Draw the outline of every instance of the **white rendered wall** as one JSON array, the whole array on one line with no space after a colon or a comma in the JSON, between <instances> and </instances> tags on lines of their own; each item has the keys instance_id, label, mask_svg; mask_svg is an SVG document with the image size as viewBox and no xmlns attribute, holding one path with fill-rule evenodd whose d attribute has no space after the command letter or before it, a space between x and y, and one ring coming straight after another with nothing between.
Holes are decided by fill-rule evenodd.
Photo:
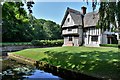
<instances>
[{"instance_id":1,"label":"white rendered wall","mask_svg":"<svg viewBox=\"0 0 120 80\"><path fill-rule=\"evenodd\" d=\"M75 25L73 20L70 14L69 13L62 27L66 27ZM69 17L69 21L68 23L68 19Z\"/></svg>"}]
</instances>

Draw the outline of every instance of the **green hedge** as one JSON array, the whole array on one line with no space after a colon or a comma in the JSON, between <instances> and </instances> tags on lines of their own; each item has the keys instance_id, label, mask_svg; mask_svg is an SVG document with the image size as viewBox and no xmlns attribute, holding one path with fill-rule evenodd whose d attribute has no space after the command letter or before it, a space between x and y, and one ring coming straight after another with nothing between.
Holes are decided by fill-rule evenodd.
<instances>
[{"instance_id":1,"label":"green hedge","mask_svg":"<svg viewBox=\"0 0 120 80\"><path fill-rule=\"evenodd\" d=\"M15 46L28 45L32 45L31 42L2 42L4 43L0 43L0 46Z\"/></svg>"},{"instance_id":2,"label":"green hedge","mask_svg":"<svg viewBox=\"0 0 120 80\"><path fill-rule=\"evenodd\" d=\"M31 41L32 45L37 46L62 46L63 44L63 40L33 40Z\"/></svg>"},{"instance_id":3,"label":"green hedge","mask_svg":"<svg viewBox=\"0 0 120 80\"><path fill-rule=\"evenodd\" d=\"M118 44L100 44L100 46L109 47L118 47Z\"/></svg>"}]
</instances>

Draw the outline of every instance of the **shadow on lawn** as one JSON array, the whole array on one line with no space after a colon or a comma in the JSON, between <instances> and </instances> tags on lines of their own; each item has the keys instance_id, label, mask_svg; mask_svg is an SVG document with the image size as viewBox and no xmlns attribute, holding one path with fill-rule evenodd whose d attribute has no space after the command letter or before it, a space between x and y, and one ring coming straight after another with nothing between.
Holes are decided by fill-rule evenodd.
<instances>
[{"instance_id":1,"label":"shadow on lawn","mask_svg":"<svg viewBox=\"0 0 120 80\"><path fill-rule=\"evenodd\" d=\"M92 52L88 52L72 53L67 52L69 51L60 52L56 52L46 51L45 54L46 54L50 57L42 59L42 61L46 61L51 64L56 66L63 67L63 68L75 70L80 72L83 73L93 76L98 77L104 77L108 79L108 78L112 78L114 80L119 79L120 75L120 54L117 52L111 52L113 51L106 52L102 52L96 51Z\"/></svg>"}]
</instances>

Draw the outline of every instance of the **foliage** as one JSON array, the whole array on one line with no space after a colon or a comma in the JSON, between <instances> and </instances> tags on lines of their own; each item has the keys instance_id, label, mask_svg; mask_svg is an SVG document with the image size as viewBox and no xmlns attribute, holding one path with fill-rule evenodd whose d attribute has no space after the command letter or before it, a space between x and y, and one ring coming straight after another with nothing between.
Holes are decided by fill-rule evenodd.
<instances>
[{"instance_id":1,"label":"foliage","mask_svg":"<svg viewBox=\"0 0 120 80\"><path fill-rule=\"evenodd\" d=\"M120 1L118 0L113 0L115 1L111 0L102 0L99 2L97 1L99 0L92 0L92 4L93 10L94 11L96 7L97 4L98 6L98 2L100 5L99 11L100 17L98 24L99 26L100 27L104 29L105 28L109 28L110 24L114 25L112 27L116 28L115 29L113 29L117 31L120 27ZM88 4L88 0L86 0L87 2ZM118 28L117 26L118 23Z\"/></svg>"},{"instance_id":2,"label":"foliage","mask_svg":"<svg viewBox=\"0 0 120 80\"><path fill-rule=\"evenodd\" d=\"M117 27L116 24L116 17L117 19L116 12L116 5L117 7L116 2L101 2L100 5L99 14L100 12L100 19L98 23L98 24L101 28L106 29L106 28L109 29L110 28L110 24L114 25L112 26L115 31Z\"/></svg>"},{"instance_id":3,"label":"foliage","mask_svg":"<svg viewBox=\"0 0 120 80\"><path fill-rule=\"evenodd\" d=\"M32 40L31 43L36 46L62 46L63 44L63 40Z\"/></svg>"},{"instance_id":4,"label":"foliage","mask_svg":"<svg viewBox=\"0 0 120 80\"><path fill-rule=\"evenodd\" d=\"M53 39L60 39L61 37L61 30L59 25L52 21L41 19L37 19L31 14L27 14L26 10L22 7L25 5L21 2L5 2L2 6L2 22L3 20L2 29L2 36L3 42L29 42L33 40L37 40L50 39L50 40ZM28 8L30 6L29 4ZM30 8L29 8L30 10L32 9Z\"/></svg>"},{"instance_id":5,"label":"foliage","mask_svg":"<svg viewBox=\"0 0 120 80\"><path fill-rule=\"evenodd\" d=\"M102 77L108 78L119 79L120 73L119 74L120 60L120 55L117 48L109 47L101 47L97 48L89 47L54 47L50 48L42 48L28 49L16 52L13 52L13 54L17 54L26 57L31 58L35 60L38 60L48 62L48 63L56 66L65 68L77 71L79 71L86 74L97 77L97 76Z\"/></svg>"},{"instance_id":6,"label":"foliage","mask_svg":"<svg viewBox=\"0 0 120 80\"><path fill-rule=\"evenodd\" d=\"M29 11L29 15L30 14L32 13L31 6L32 8L34 3L35 4L32 0L28 1L27 2L27 7Z\"/></svg>"},{"instance_id":7,"label":"foliage","mask_svg":"<svg viewBox=\"0 0 120 80\"><path fill-rule=\"evenodd\" d=\"M100 2L100 6L99 10L100 18L97 25L98 26L104 31L106 29L110 29L110 26L113 28L111 29L119 33L119 37L120 35L119 31L120 33L120 1L118 0L101 0ZM95 10L97 3L98 0L92 0L92 2L93 12ZM118 41L120 41L120 36L119 39ZM117 44L120 45L120 43Z\"/></svg>"},{"instance_id":8,"label":"foliage","mask_svg":"<svg viewBox=\"0 0 120 80\"><path fill-rule=\"evenodd\" d=\"M23 45L21 46L26 45L28 45L26 46L31 45L32 45L31 42L3 42L5 43L0 43L0 46L18 46Z\"/></svg>"},{"instance_id":9,"label":"foliage","mask_svg":"<svg viewBox=\"0 0 120 80\"><path fill-rule=\"evenodd\" d=\"M2 35L3 41L15 41L13 42L18 41L28 41L32 39L30 38L32 38L30 33L31 29L29 26L29 17L28 19L26 11L22 8L19 7L25 5L21 2L15 2L17 3L13 2L5 2L2 7L2 22L3 20L2 29Z\"/></svg>"},{"instance_id":10,"label":"foliage","mask_svg":"<svg viewBox=\"0 0 120 80\"><path fill-rule=\"evenodd\" d=\"M118 47L118 44L100 44L100 46L109 47Z\"/></svg>"},{"instance_id":11,"label":"foliage","mask_svg":"<svg viewBox=\"0 0 120 80\"><path fill-rule=\"evenodd\" d=\"M61 29L59 25L54 22L49 20L39 19L34 19L33 23L33 27L34 39L37 40L41 40L46 39L50 40L61 39Z\"/></svg>"},{"instance_id":12,"label":"foliage","mask_svg":"<svg viewBox=\"0 0 120 80\"><path fill-rule=\"evenodd\" d=\"M56 39L60 38L61 33L61 29L59 25L52 21L48 21L50 20L46 21L43 25L43 28L45 32L46 38L47 39Z\"/></svg>"}]
</instances>

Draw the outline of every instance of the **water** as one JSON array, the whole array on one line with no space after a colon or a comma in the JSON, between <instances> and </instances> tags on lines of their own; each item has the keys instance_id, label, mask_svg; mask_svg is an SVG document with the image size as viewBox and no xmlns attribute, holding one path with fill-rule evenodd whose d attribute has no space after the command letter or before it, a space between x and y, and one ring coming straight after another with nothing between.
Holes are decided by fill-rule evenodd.
<instances>
[{"instance_id":1,"label":"water","mask_svg":"<svg viewBox=\"0 0 120 80\"><path fill-rule=\"evenodd\" d=\"M27 65L17 64L13 61L7 60L7 61L6 63L6 59L4 64L5 66L4 67L7 65L5 64L9 65L8 62L9 64L10 62L10 66L3 70L1 74L0 72L1 77L2 75L2 80L63 80L63 79L59 77L52 74L53 73L44 72L43 70L39 70L34 67L29 66ZM11 66L11 63L15 63L13 65L15 66Z\"/></svg>"},{"instance_id":2,"label":"water","mask_svg":"<svg viewBox=\"0 0 120 80\"><path fill-rule=\"evenodd\" d=\"M23 80L26 80L36 79L41 80L39 79L43 80L49 80L47 79L52 80L61 80L63 79L59 77L51 74L52 73L48 73L41 70L35 70L35 71L32 75L28 76L22 76L26 79Z\"/></svg>"}]
</instances>

